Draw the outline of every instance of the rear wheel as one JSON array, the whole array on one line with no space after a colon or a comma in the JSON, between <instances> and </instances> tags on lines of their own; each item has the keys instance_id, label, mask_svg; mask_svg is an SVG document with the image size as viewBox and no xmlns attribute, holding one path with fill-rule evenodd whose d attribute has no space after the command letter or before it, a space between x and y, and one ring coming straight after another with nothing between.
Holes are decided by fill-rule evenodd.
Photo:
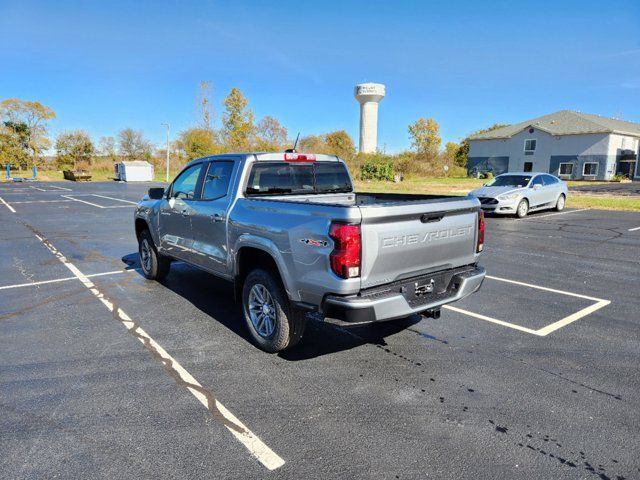
<instances>
[{"instance_id":1,"label":"rear wheel","mask_svg":"<svg viewBox=\"0 0 640 480\"><path fill-rule=\"evenodd\" d=\"M564 194L561 194L558 198L555 208L556 211L562 211L564 208L566 203L566 199Z\"/></svg>"},{"instance_id":2,"label":"rear wheel","mask_svg":"<svg viewBox=\"0 0 640 480\"><path fill-rule=\"evenodd\" d=\"M516 210L516 216L519 218L527 217L525 216L528 214L529 206L528 202L526 199L522 199L519 203Z\"/></svg>"},{"instance_id":3,"label":"rear wheel","mask_svg":"<svg viewBox=\"0 0 640 480\"><path fill-rule=\"evenodd\" d=\"M169 258L158 253L150 233L148 230L144 230L140 235L139 240L139 258L143 273L146 278L150 280L162 280L169 273L170 267L170 258Z\"/></svg>"},{"instance_id":4,"label":"rear wheel","mask_svg":"<svg viewBox=\"0 0 640 480\"><path fill-rule=\"evenodd\" d=\"M243 285L243 312L247 328L254 343L263 350L272 353L278 352L295 345L301 340L306 325L305 312L292 306L288 299L280 281L268 270L257 269L250 272Z\"/></svg>"}]
</instances>

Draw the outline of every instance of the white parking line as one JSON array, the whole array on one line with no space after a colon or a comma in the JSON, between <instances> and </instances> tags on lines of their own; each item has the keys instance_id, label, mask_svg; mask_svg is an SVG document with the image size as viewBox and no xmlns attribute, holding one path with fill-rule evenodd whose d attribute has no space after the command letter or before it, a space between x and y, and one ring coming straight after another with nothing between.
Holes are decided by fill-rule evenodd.
<instances>
[{"instance_id":1,"label":"white parking line","mask_svg":"<svg viewBox=\"0 0 640 480\"><path fill-rule=\"evenodd\" d=\"M543 218L551 216L567 214L580 212L590 210L590 208L582 208L584 209L570 210L548 214L543 215L529 216L522 218L516 220L534 220L539 218Z\"/></svg>"},{"instance_id":2,"label":"white parking line","mask_svg":"<svg viewBox=\"0 0 640 480\"><path fill-rule=\"evenodd\" d=\"M23 204L42 203L58 203L71 202L71 200L31 200L29 201L22 201L12 202L12 204Z\"/></svg>"},{"instance_id":3,"label":"white parking line","mask_svg":"<svg viewBox=\"0 0 640 480\"><path fill-rule=\"evenodd\" d=\"M635 231L640 230L640 225L639 227L635 227L635 228L628 229L629 232L631 232Z\"/></svg>"},{"instance_id":4,"label":"white parking line","mask_svg":"<svg viewBox=\"0 0 640 480\"><path fill-rule=\"evenodd\" d=\"M60 196L77 202L83 203L99 208L103 209L122 208L130 208L130 205L124 205L106 206L98 205L98 204L75 198L76 197L81 195L73 195L75 196L67 195L62 195ZM137 203L119 199L114 199L116 200L124 202L136 204ZM100 195L92 194L87 195L82 195L83 196L94 196L101 197ZM111 198L109 197L103 197L106 198Z\"/></svg>"},{"instance_id":5,"label":"white parking line","mask_svg":"<svg viewBox=\"0 0 640 480\"><path fill-rule=\"evenodd\" d=\"M611 301L588 296L557 289L550 288L504 278L487 275L485 278L550 292L574 297L597 302L553 323L537 330L532 329L513 323L508 322L473 312L449 305L442 306L443 308L486 321L517 330L534 335L543 337L580 319L610 304Z\"/></svg>"},{"instance_id":6,"label":"white parking line","mask_svg":"<svg viewBox=\"0 0 640 480\"><path fill-rule=\"evenodd\" d=\"M70 191L72 191L73 190L68 188L62 187L61 187L53 185L48 185L49 187L61 190Z\"/></svg>"},{"instance_id":7,"label":"white parking line","mask_svg":"<svg viewBox=\"0 0 640 480\"><path fill-rule=\"evenodd\" d=\"M55 279L35 282L31 282L19 284L0 286L0 290L13 289L15 288L30 287L48 284L57 283L73 280L77 280L77 277L65 277L63 278ZM118 270L107 272L97 273L84 275L88 278L119 274L129 272L134 272L138 269L130 269L126 270Z\"/></svg>"},{"instance_id":8,"label":"white parking line","mask_svg":"<svg viewBox=\"0 0 640 480\"><path fill-rule=\"evenodd\" d=\"M102 293L89 278L85 275L46 239L36 234L36 236L51 253L66 266L81 283L113 313L117 320L151 352L152 356L160 361L179 385L183 386L199 401L209 410L214 419L218 420L237 440L241 442L258 461L269 470L274 470L284 465L285 461L265 444L207 390L184 368L134 321Z\"/></svg>"},{"instance_id":9,"label":"white parking line","mask_svg":"<svg viewBox=\"0 0 640 480\"><path fill-rule=\"evenodd\" d=\"M16 213L15 209L8 204L1 196L0 198L0 202L6 206L12 213Z\"/></svg>"},{"instance_id":10,"label":"white parking line","mask_svg":"<svg viewBox=\"0 0 640 480\"><path fill-rule=\"evenodd\" d=\"M47 190L37 187L33 186L29 186L29 188L34 189L40 191L47 191Z\"/></svg>"},{"instance_id":11,"label":"white parking line","mask_svg":"<svg viewBox=\"0 0 640 480\"><path fill-rule=\"evenodd\" d=\"M69 195L61 195L61 196L70 200L78 202L83 203L102 209L106 207L100 205L82 200L75 198Z\"/></svg>"},{"instance_id":12,"label":"white parking line","mask_svg":"<svg viewBox=\"0 0 640 480\"><path fill-rule=\"evenodd\" d=\"M137 205L137 202L135 202L127 200L111 197L97 194L91 194L94 196L117 201L132 204Z\"/></svg>"}]
</instances>

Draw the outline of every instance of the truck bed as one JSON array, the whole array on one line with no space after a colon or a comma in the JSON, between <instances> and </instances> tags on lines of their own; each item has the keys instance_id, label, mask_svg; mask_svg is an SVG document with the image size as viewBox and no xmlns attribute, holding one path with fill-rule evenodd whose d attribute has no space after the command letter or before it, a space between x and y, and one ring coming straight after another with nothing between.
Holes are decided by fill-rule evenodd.
<instances>
[{"instance_id":1,"label":"truck bed","mask_svg":"<svg viewBox=\"0 0 640 480\"><path fill-rule=\"evenodd\" d=\"M476 242L479 202L473 197L463 196L372 193L342 193L332 194L297 196L285 195L248 198L250 203L266 205L264 211L281 215L309 215L313 218L322 217L331 220L360 224L361 228L362 247L361 288L368 288L432 272L473 264L477 261ZM328 232L328 224L322 229Z\"/></svg>"}]
</instances>

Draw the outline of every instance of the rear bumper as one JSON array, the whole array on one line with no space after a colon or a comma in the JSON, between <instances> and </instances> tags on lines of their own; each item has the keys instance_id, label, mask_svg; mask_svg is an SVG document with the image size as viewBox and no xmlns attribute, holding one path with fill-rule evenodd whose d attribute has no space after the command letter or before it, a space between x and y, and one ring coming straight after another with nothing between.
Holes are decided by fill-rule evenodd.
<instances>
[{"instance_id":1,"label":"rear bumper","mask_svg":"<svg viewBox=\"0 0 640 480\"><path fill-rule=\"evenodd\" d=\"M457 301L475 292L480 288L485 276L485 268L478 266L470 266L443 272L434 272L431 277L443 277L444 285L440 290L425 295L423 299L416 299L406 293L407 289L414 288L417 282L424 282L424 279L430 279L429 275L394 283L383 288L371 289L363 292L359 295L345 296L326 295L321 307L321 313L327 317L349 322L367 322L388 320L406 317L416 313L437 309L443 305Z\"/></svg>"}]
</instances>

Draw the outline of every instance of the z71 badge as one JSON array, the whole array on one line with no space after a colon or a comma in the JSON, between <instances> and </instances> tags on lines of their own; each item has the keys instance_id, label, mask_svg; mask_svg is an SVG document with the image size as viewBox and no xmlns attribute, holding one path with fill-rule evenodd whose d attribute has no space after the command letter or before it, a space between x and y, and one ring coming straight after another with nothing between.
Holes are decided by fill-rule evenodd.
<instances>
[{"instance_id":1,"label":"z71 badge","mask_svg":"<svg viewBox=\"0 0 640 480\"><path fill-rule=\"evenodd\" d=\"M300 239L301 242L307 245L311 246L320 247L324 247L328 246L328 242L326 241L317 240L313 239Z\"/></svg>"}]
</instances>

